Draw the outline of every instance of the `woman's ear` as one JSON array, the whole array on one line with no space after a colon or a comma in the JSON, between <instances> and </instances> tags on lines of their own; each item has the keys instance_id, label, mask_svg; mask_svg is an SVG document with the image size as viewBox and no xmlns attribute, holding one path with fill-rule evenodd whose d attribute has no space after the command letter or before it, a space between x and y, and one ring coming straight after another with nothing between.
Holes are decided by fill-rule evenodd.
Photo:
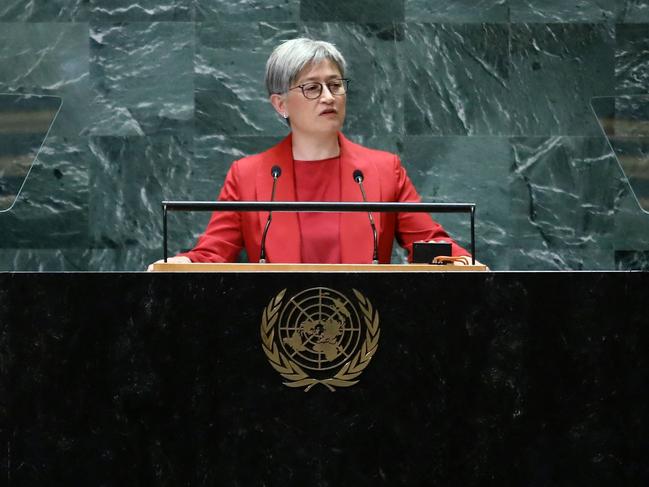
<instances>
[{"instance_id":1,"label":"woman's ear","mask_svg":"<svg viewBox=\"0 0 649 487\"><path fill-rule=\"evenodd\" d=\"M286 109L286 102L285 95L281 94L272 94L270 97L270 101L272 105L280 116L284 118L288 118L288 113Z\"/></svg>"}]
</instances>

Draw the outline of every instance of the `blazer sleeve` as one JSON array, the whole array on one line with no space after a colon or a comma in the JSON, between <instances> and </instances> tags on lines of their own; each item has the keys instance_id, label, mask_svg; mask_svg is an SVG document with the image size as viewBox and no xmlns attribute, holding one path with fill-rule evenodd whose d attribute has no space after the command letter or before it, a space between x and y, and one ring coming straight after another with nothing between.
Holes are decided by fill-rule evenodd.
<instances>
[{"instance_id":1,"label":"blazer sleeve","mask_svg":"<svg viewBox=\"0 0 649 487\"><path fill-rule=\"evenodd\" d=\"M178 254L180 256L186 256L193 262L234 262L244 245L243 238L241 216L240 212L222 211L213 213L205 231L199 238L195 247L189 252ZM228 172L218 199L220 201L236 201L240 200L238 163L235 161Z\"/></svg>"},{"instance_id":2,"label":"blazer sleeve","mask_svg":"<svg viewBox=\"0 0 649 487\"><path fill-rule=\"evenodd\" d=\"M396 222L395 235L399 244L408 251L408 259L411 263L413 254L413 243L417 241L444 240L451 243L453 256L470 256L469 252L457 244L448 234L441 225L432 219L428 213L398 213ZM397 186L396 191L396 201L401 202L421 202L420 197L397 156L394 156L394 168Z\"/></svg>"}]
</instances>

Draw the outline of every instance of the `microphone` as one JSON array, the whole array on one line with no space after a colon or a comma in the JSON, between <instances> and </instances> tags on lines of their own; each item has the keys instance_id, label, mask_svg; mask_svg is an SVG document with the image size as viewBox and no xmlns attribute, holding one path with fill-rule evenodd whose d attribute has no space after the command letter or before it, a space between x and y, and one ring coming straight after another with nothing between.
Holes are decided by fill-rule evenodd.
<instances>
[{"instance_id":1,"label":"microphone","mask_svg":"<svg viewBox=\"0 0 649 487\"><path fill-rule=\"evenodd\" d=\"M269 211L268 217L263 233L261 242L260 251L259 263L266 263L266 259L265 244L267 235L272 219L272 211ZM273 178L273 183L270 202L274 201L276 185L278 179L281 175L281 169L278 165L274 165L271 170L271 175Z\"/></svg>"},{"instance_id":2,"label":"microphone","mask_svg":"<svg viewBox=\"0 0 649 487\"><path fill-rule=\"evenodd\" d=\"M378 244L377 233L373 217L371 212L368 212L369 219L373 234L373 242L374 246L373 253L373 259L372 264L379 264L378 255ZM367 200L363 185L364 176L361 170L357 169L353 173L353 177L355 182L359 185L362 195L364 203L368 201Z\"/></svg>"}]
</instances>

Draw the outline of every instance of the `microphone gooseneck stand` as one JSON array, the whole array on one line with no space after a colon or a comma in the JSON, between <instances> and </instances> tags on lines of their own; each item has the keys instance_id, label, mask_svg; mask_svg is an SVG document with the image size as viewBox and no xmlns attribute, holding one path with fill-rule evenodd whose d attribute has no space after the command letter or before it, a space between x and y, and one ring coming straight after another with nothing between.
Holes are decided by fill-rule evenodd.
<instances>
[{"instance_id":1,"label":"microphone gooseneck stand","mask_svg":"<svg viewBox=\"0 0 649 487\"><path fill-rule=\"evenodd\" d=\"M369 220L373 234L373 257L372 264L379 264L378 253L378 241L376 228L373 217L372 213L368 211ZM365 193L363 185L364 176L361 170L357 169L353 173L353 177L355 182L359 185L364 202L367 203L366 193Z\"/></svg>"},{"instance_id":2,"label":"microphone gooseneck stand","mask_svg":"<svg viewBox=\"0 0 649 487\"><path fill-rule=\"evenodd\" d=\"M259 263L266 263L266 256L265 247L266 239L269 228L272 221L272 210L270 210L266 224L263 233L261 241L260 250ZM281 169L278 165L274 165L271 170L271 175L273 178L273 183L270 201L273 203L275 195L275 191L278 178L281 176Z\"/></svg>"}]
</instances>

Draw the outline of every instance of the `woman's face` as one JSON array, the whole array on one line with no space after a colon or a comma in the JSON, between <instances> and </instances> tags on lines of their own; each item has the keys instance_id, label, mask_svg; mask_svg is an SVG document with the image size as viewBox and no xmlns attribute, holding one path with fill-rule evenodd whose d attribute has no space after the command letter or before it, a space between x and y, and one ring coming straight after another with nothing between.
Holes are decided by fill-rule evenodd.
<instances>
[{"instance_id":1,"label":"woman's face","mask_svg":"<svg viewBox=\"0 0 649 487\"><path fill-rule=\"evenodd\" d=\"M345 119L346 95L332 95L325 83L342 78L341 74L336 64L329 60L325 60L315 65L307 66L298 76L291 88L311 82L318 82L323 83L321 95L315 99L307 99L299 88L291 90L283 97L283 112L289 116L292 131L306 133L315 135L337 133L342 127Z\"/></svg>"}]
</instances>

